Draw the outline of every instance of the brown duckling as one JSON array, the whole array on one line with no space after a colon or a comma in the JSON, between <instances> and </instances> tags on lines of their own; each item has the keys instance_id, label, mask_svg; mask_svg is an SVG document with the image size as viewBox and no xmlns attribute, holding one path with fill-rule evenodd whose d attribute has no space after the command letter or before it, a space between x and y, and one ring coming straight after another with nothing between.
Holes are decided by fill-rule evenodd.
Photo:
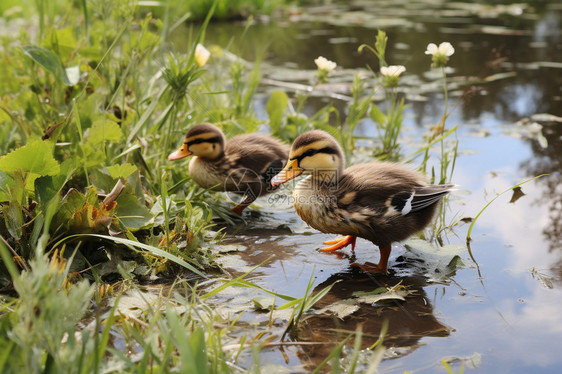
<instances>
[{"instance_id":1,"label":"brown duckling","mask_svg":"<svg viewBox=\"0 0 562 374\"><path fill-rule=\"evenodd\" d=\"M429 224L442 198L454 189L455 185L426 185L422 175L400 164L385 162L373 162L355 165L344 170L344 155L339 143L329 134L320 130L313 130L300 135L294 142L291 149L288 162L284 169L272 179L272 184L276 186L286 182L302 174L309 176L296 185L293 192L294 204L297 214L312 227L322 232L344 235L341 239L325 242L333 246L321 249L328 252L339 249L351 244L354 251L356 236L369 240L379 247L381 254L379 264L367 263L364 269L386 273L392 243L404 240Z\"/></svg>"},{"instance_id":2,"label":"brown duckling","mask_svg":"<svg viewBox=\"0 0 562 374\"><path fill-rule=\"evenodd\" d=\"M238 215L258 197L274 191L277 187L271 185L271 179L283 166L288 156L289 146L276 139L264 134L258 134L254 133L235 136L227 141L222 131L217 127L208 123L203 123L195 126L186 133L183 144L179 149L168 156L168 160L173 161L192 155L194 156L189 163L189 174L201 187L233 192L243 195L242 201L232 209Z\"/></svg>"}]
</instances>

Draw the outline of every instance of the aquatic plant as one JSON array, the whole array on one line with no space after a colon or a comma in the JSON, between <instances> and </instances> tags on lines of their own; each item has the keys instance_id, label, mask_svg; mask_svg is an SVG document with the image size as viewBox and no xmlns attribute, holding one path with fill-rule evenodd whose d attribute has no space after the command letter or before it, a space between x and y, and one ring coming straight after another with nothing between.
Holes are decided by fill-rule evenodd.
<instances>
[{"instance_id":1,"label":"aquatic plant","mask_svg":"<svg viewBox=\"0 0 562 374\"><path fill-rule=\"evenodd\" d=\"M454 54L455 50L451 43L447 42L441 42L438 47L435 43L429 43L425 52L426 55L432 55L432 62L434 67L445 67L448 61L450 56Z\"/></svg>"},{"instance_id":2,"label":"aquatic plant","mask_svg":"<svg viewBox=\"0 0 562 374\"><path fill-rule=\"evenodd\" d=\"M397 160L399 147L398 139L403 121L403 112L405 108L404 98L399 98L397 88L400 75L407 69L401 65L392 65L388 66L385 56L388 37L384 31L378 30L373 47L363 43L358 49L359 53L364 49L368 49L378 58L381 81L381 86L384 88L386 97L386 112L383 111L380 106L374 103L371 104L369 115L372 120L377 126L378 137L381 144L380 148L374 152L374 156L381 159Z\"/></svg>"},{"instance_id":3,"label":"aquatic plant","mask_svg":"<svg viewBox=\"0 0 562 374\"><path fill-rule=\"evenodd\" d=\"M329 60L322 56L317 57L314 61L317 67L317 77L318 83L325 83L328 81L327 77L337 66L338 65L334 62Z\"/></svg>"}]
</instances>

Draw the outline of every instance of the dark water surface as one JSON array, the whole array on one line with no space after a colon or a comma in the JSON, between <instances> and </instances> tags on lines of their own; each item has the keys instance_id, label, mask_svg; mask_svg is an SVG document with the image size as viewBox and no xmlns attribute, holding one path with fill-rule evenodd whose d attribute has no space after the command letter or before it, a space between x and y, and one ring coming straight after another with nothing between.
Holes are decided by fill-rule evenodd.
<instances>
[{"instance_id":1,"label":"dark water surface","mask_svg":"<svg viewBox=\"0 0 562 374\"><path fill-rule=\"evenodd\" d=\"M447 203L447 218L474 217L496 194L524 180L544 173L550 174L522 186L525 196L510 204L510 192L499 198L480 216L472 233L471 251L478 265L473 263L466 249L458 252L465 265L449 276L434 271L442 268L439 255L433 257L408 250L404 243L394 243L389 265L389 275L369 275L350 265L354 262L378 261L378 248L360 239L354 257L348 249L339 254L317 252L323 241L332 237L306 227L287 202L274 205L260 199L264 208L258 217L248 216L248 225L229 229L225 243L239 245L243 251L227 255L226 267L236 274L271 257L270 261L255 272L252 281L269 290L301 298L313 271L317 290L338 281L317 308L351 298L354 291L369 291L381 286L403 285L412 292L403 300L376 307L365 303L341 320L329 313L311 315L299 325L298 341L337 342L362 325L364 349L375 342L385 319L389 323L384 345L390 348L379 368L381 372L446 372L440 361L445 358L469 358L478 373L557 373L562 371L562 169L562 121L539 114L562 115L562 4L558 1L499 6L443 1L358 1L351 4L318 7L286 19L261 20L249 28L239 48L243 57L251 61L267 45L264 61L264 78L285 81L302 70L315 70L314 59L320 55L339 63L333 81L350 83L353 69L364 69L367 64L377 67L374 55L356 52L361 43L373 44L377 27L386 30L388 37L387 62L407 66L402 81L409 106L405 114L402 154L413 152L431 125L438 123L444 109L443 93L430 72L430 58L423 54L428 43L451 42L455 48L448 72L451 114L446 127L458 126L459 153L452 181L462 187ZM287 366L291 372L306 371L320 363L334 346L321 344L266 348L260 356L261 362ZM243 33L243 24L226 23L209 25L206 44L225 46ZM455 248L464 245L468 224L458 224L444 241ZM259 331L270 315L249 312L240 319ZM376 136L375 124L367 119L356 128L357 135ZM260 114L271 90L279 88L263 84L256 109ZM311 99L307 112L312 113L328 101ZM343 112L346 103L333 101ZM226 301L236 303L245 293ZM458 373L459 362L451 364ZM365 352L365 365L371 357ZM548 143L539 141L541 133Z\"/></svg>"}]
</instances>

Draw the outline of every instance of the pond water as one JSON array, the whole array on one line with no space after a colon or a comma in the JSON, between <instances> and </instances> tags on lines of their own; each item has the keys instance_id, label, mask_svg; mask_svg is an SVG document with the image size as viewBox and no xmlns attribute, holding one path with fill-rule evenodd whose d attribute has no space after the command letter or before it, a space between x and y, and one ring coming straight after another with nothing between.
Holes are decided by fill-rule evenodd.
<instances>
[{"instance_id":1,"label":"pond water","mask_svg":"<svg viewBox=\"0 0 562 374\"><path fill-rule=\"evenodd\" d=\"M471 249L475 264L464 246L468 224L459 224L444 239L449 248L455 248L464 265L445 276L442 265L453 257L448 252L428 254L414 242L393 244L388 275L368 275L350 264L378 260L378 249L368 241L359 240L354 256L348 248L340 253L319 253L322 242L332 237L305 226L287 202L272 204L265 198L259 199L260 213L246 213L246 224L227 229L225 242L238 250L224 256L224 267L235 274L270 259L249 277L253 282L271 291L296 297L303 296L312 273L316 291L338 281L316 308L351 299L353 292L402 285L409 291L404 301L391 301L385 305L357 304L354 311L341 319L328 312L308 315L299 326L297 341L320 344L276 346L261 350L262 367L272 363L288 367L290 372L307 372L325 359L336 343L361 326L364 349L375 342L385 321L389 321L384 343L389 349L378 369L382 372L446 372L440 361L448 358L457 373L462 359L477 372L512 373L554 373L562 370L559 344L562 332L562 119L562 93L562 5L556 0L499 6L458 2L393 0L337 2L333 5L313 8L285 19L260 20L248 29L239 47L241 55L252 62L258 51L266 50L263 73L270 82L288 81L300 71L316 69L313 60L320 55L337 62L340 69L333 78L336 83L350 83L354 70L377 65L373 54L356 52L361 43L373 44L378 27L388 33L387 61L407 66L403 80L407 104L401 153L408 155L430 127L440 121L445 99L429 70L430 58L423 53L429 42L451 41L456 50L449 63L450 100L451 114L447 121L448 128L458 125L459 152L452 180L461 187L447 202L447 219L475 216L497 194L522 181L541 174L549 174L522 186L525 195L510 204L511 192L501 196L478 218L472 233ZM221 298L224 310L249 310L238 322L247 324L250 337L257 335L269 321L269 314L254 312L251 300L260 292L244 289ZM244 23L214 23L209 26L206 43L224 46L243 35ZM256 110L265 118L264 105L275 84L262 84ZM318 98L310 101L306 111L312 113L330 100L344 112L345 101ZM356 135L375 137L375 123L365 120L358 126ZM279 340L285 326L280 318L269 331ZM372 357L365 351L359 369L365 369ZM238 364L253 362L250 352Z\"/></svg>"}]
</instances>

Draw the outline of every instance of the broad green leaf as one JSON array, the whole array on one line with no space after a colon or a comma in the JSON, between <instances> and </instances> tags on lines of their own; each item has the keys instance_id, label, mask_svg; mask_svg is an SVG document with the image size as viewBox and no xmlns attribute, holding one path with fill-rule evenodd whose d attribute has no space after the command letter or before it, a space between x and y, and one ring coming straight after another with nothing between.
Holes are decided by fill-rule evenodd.
<instances>
[{"instance_id":1,"label":"broad green leaf","mask_svg":"<svg viewBox=\"0 0 562 374\"><path fill-rule=\"evenodd\" d=\"M104 141L111 141L113 142L121 140L123 136L121 129L118 124L110 120L106 119L102 119L95 121L90 130L87 138L89 143L94 144L98 144Z\"/></svg>"},{"instance_id":2,"label":"broad green leaf","mask_svg":"<svg viewBox=\"0 0 562 374\"><path fill-rule=\"evenodd\" d=\"M57 175L60 171L60 164L53 158L52 146L50 143L37 139L33 139L23 146L15 150L0 158L0 170L8 173L12 173L17 170L21 170L42 176L49 175Z\"/></svg>"},{"instance_id":3,"label":"broad green leaf","mask_svg":"<svg viewBox=\"0 0 562 374\"><path fill-rule=\"evenodd\" d=\"M266 110L269 117L269 124L272 129L277 129L281 126L282 122L283 115L288 105L288 97L286 93L279 90L275 90L271 95L266 105Z\"/></svg>"},{"instance_id":4,"label":"broad green leaf","mask_svg":"<svg viewBox=\"0 0 562 374\"><path fill-rule=\"evenodd\" d=\"M112 178L116 179L120 177L126 178L131 175L131 174L137 170L137 167L132 164L126 163L124 164L108 166L107 169L110 174Z\"/></svg>"},{"instance_id":5,"label":"broad green leaf","mask_svg":"<svg viewBox=\"0 0 562 374\"><path fill-rule=\"evenodd\" d=\"M148 227L153 221L153 217L150 211L132 192L132 188L127 187L116 200L117 206L116 214L117 216L124 226L131 230L136 230Z\"/></svg>"}]
</instances>

